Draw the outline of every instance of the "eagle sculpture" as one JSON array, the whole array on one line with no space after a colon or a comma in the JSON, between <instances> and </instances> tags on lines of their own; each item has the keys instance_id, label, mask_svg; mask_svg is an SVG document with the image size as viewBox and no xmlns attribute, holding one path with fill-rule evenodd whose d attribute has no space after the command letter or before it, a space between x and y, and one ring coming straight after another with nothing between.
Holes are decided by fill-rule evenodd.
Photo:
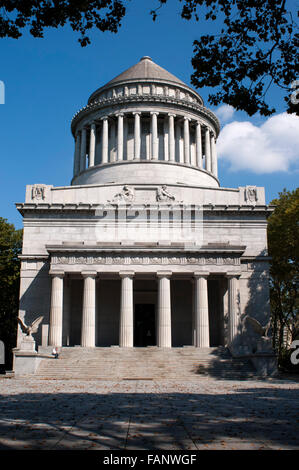
<instances>
[{"instance_id":1,"label":"eagle sculpture","mask_svg":"<svg viewBox=\"0 0 299 470\"><path fill-rule=\"evenodd\" d=\"M247 315L244 320L250 324L254 331L262 337L268 337L268 333L270 329L271 325L271 320L264 326L261 325L259 321L258 321L254 318Z\"/></svg>"},{"instance_id":2,"label":"eagle sculpture","mask_svg":"<svg viewBox=\"0 0 299 470\"><path fill-rule=\"evenodd\" d=\"M43 316L39 316L36 320L33 321L31 325L26 325L21 318L18 318L18 321L21 326L23 333L27 336L32 337L32 334L36 333L38 330L39 326L42 321L44 317Z\"/></svg>"}]
</instances>

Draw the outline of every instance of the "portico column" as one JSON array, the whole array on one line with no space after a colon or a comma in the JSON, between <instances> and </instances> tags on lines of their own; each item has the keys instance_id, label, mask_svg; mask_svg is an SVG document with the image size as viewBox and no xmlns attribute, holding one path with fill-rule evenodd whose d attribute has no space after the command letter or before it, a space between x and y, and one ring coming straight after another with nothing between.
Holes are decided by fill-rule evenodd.
<instances>
[{"instance_id":1,"label":"portico column","mask_svg":"<svg viewBox=\"0 0 299 470\"><path fill-rule=\"evenodd\" d=\"M91 271L89 272L81 272L84 279L83 304L82 318L81 339L81 347L95 347L95 336L96 298L96 272Z\"/></svg>"},{"instance_id":2,"label":"portico column","mask_svg":"<svg viewBox=\"0 0 299 470\"><path fill-rule=\"evenodd\" d=\"M152 159L157 160L158 158L158 143L159 145L158 138L158 132L157 121L157 117L159 113L155 112L151 112L152 120Z\"/></svg>"},{"instance_id":3,"label":"portico column","mask_svg":"<svg viewBox=\"0 0 299 470\"><path fill-rule=\"evenodd\" d=\"M198 168L202 168L202 148L201 129L201 124L202 123L198 122L196 124L196 164Z\"/></svg>"},{"instance_id":4,"label":"portico column","mask_svg":"<svg viewBox=\"0 0 299 470\"><path fill-rule=\"evenodd\" d=\"M141 139L140 117L141 113L139 112L134 112L135 119L134 122L134 159L140 159Z\"/></svg>"},{"instance_id":5,"label":"portico column","mask_svg":"<svg viewBox=\"0 0 299 470\"><path fill-rule=\"evenodd\" d=\"M120 274L121 280L121 295L120 318L119 341L119 347L133 347L133 277L135 273L132 271L122 271L118 274Z\"/></svg>"},{"instance_id":6,"label":"portico column","mask_svg":"<svg viewBox=\"0 0 299 470\"><path fill-rule=\"evenodd\" d=\"M209 275L198 272L194 272L195 284L195 345L197 347L210 347L209 334L209 320L208 301L207 276Z\"/></svg>"},{"instance_id":7,"label":"portico column","mask_svg":"<svg viewBox=\"0 0 299 470\"><path fill-rule=\"evenodd\" d=\"M63 313L63 282L64 272L49 273L52 277L51 302L50 313L49 339L49 345L60 347L62 346L62 335Z\"/></svg>"},{"instance_id":8,"label":"portico column","mask_svg":"<svg viewBox=\"0 0 299 470\"><path fill-rule=\"evenodd\" d=\"M89 167L93 167L95 163L95 154L96 136L96 124L94 123L91 124L90 133L90 139L89 158Z\"/></svg>"},{"instance_id":9,"label":"portico column","mask_svg":"<svg viewBox=\"0 0 299 470\"><path fill-rule=\"evenodd\" d=\"M228 302L229 324L229 329L228 336L229 344L231 344L235 338L239 333L240 314L239 307L239 274L227 274L228 282Z\"/></svg>"},{"instance_id":10,"label":"portico column","mask_svg":"<svg viewBox=\"0 0 299 470\"><path fill-rule=\"evenodd\" d=\"M171 329L171 300L170 281L170 277L173 272L167 271L157 272L158 282L158 326L157 343L158 347L165 348L172 346Z\"/></svg>"},{"instance_id":11,"label":"portico column","mask_svg":"<svg viewBox=\"0 0 299 470\"><path fill-rule=\"evenodd\" d=\"M189 127L189 123L190 119L186 117L184 119L184 163L186 164L190 164L190 140Z\"/></svg>"},{"instance_id":12,"label":"portico column","mask_svg":"<svg viewBox=\"0 0 299 470\"><path fill-rule=\"evenodd\" d=\"M76 176L80 171L80 144L81 146L80 139L80 131L77 131L75 137L75 144L74 163L74 172L73 176Z\"/></svg>"},{"instance_id":13,"label":"portico column","mask_svg":"<svg viewBox=\"0 0 299 470\"><path fill-rule=\"evenodd\" d=\"M217 157L216 144L215 137L213 134L211 137L211 170L214 176L218 177L218 172Z\"/></svg>"},{"instance_id":14,"label":"portico column","mask_svg":"<svg viewBox=\"0 0 299 470\"><path fill-rule=\"evenodd\" d=\"M175 115L173 114L168 114L169 118L169 160L171 161L175 161L175 144L174 125L174 119Z\"/></svg>"},{"instance_id":15,"label":"portico column","mask_svg":"<svg viewBox=\"0 0 299 470\"><path fill-rule=\"evenodd\" d=\"M106 116L102 117L103 124L102 131L102 164L108 163L108 118L109 117Z\"/></svg>"},{"instance_id":16,"label":"portico column","mask_svg":"<svg viewBox=\"0 0 299 470\"><path fill-rule=\"evenodd\" d=\"M123 120L124 114L121 113L117 115L118 119L118 123L117 142L117 160L119 161L123 160Z\"/></svg>"},{"instance_id":17,"label":"portico column","mask_svg":"<svg viewBox=\"0 0 299 470\"><path fill-rule=\"evenodd\" d=\"M86 128L83 128L81 132L81 141L80 160L80 172L85 170L86 166Z\"/></svg>"},{"instance_id":18,"label":"portico column","mask_svg":"<svg viewBox=\"0 0 299 470\"><path fill-rule=\"evenodd\" d=\"M211 172L211 153L210 136L210 132L208 128L206 128L205 133L205 169L210 172Z\"/></svg>"}]
</instances>

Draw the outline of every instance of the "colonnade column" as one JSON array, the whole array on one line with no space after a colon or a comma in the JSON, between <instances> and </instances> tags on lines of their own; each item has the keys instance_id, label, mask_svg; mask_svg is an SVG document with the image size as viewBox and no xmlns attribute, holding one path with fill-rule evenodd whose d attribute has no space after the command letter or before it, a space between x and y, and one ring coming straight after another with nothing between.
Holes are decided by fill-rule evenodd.
<instances>
[{"instance_id":1,"label":"colonnade column","mask_svg":"<svg viewBox=\"0 0 299 470\"><path fill-rule=\"evenodd\" d=\"M119 347L133 347L133 277L135 273L132 271L120 271L121 283L121 295L120 316L119 339Z\"/></svg>"},{"instance_id":2,"label":"colonnade column","mask_svg":"<svg viewBox=\"0 0 299 470\"><path fill-rule=\"evenodd\" d=\"M141 136L140 117L141 113L139 112L134 112L135 119L134 122L134 159L140 159L141 140Z\"/></svg>"},{"instance_id":3,"label":"colonnade column","mask_svg":"<svg viewBox=\"0 0 299 470\"><path fill-rule=\"evenodd\" d=\"M211 172L211 153L210 134L210 130L207 128L206 127L205 134L205 160L206 164L205 165L205 169L210 172Z\"/></svg>"},{"instance_id":4,"label":"colonnade column","mask_svg":"<svg viewBox=\"0 0 299 470\"><path fill-rule=\"evenodd\" d=\"M83 128L81 132L81 139L80 158L80 171L84 171L86 167L86 128Z\"/></svg>"},{"instance_id":5,"label":"colonnade column","mask_svg":"<svg viewBox=\"0 0 299 470\"><path fill-rule=\"evenodd\" d=\"M93 167L95 163L95 154L96 136L96 124L94 123L91 124L90 133L90 138L89 157L89 167Z\"/></svg>"},{"instance_id":6,"label":"colonnade column","mask_svg":"<svg viewBox=\"0 0 299 470\"><path fill-rule=\"evenodd\" d=\"M103 117L102 118L103 123L102 132L102 164L107 163L108 161L108 118L109 117L105 116Z\"/></svg>"},{"instance_id":7,"label":"colonnade column","mask_svg":"<svg viewBox=\"0 0 299 470\"><path fill-rule=\"evenodd\" d=\"M239 280L240 274L227 274L228 282L228 302L229 324L228 341L230 345L238 334L239 332L240 315L239 308Z\"/></svg>"},{"instance_id":8,"label":"colonnade column","mask_svg":"<svg viewBox=\"0 0 299 470\"><path fill-rule=\"evenodd\" d=\"M157 112L151 112L152 120L152 124L151 128L152 134L152 158L153 160L157 160L158 158L158 149L159 145L158 138L158 132L157 117L159 113Z\"/></svg>"},{"instance_id":9,"label":"colonnade column","mask_svg":"<svg viewBox=\"0 0 299 470\"><path fill-rule=\"evenodd\" d=\"M169 118L169 160L171 161L175 161L175 144L174 125L174 119L175 115L173 114L168 114Z\"/></svg>"},{"instance_id":10,"label":"colonnade column","mask_svg":"<svg viewBox=\"0 0 299 470\"><path fill-rule=\"evenodd\" d=\"M74 167L73 176L76 176L80 171L80 152L81 144L80 139L81 141L80 131L77 131L75 137L75 144L74 163Z\"/></svg>"},{"instance_id":11,"label":"colonnade column","mask_svg":"<svg viewBox=\"0 0 299 470\"><path fill-rule=\"evenodd\" d=\"M184 163L186 164L190 164L190 140L189 123L190 119L186 117L184 119Z\"/></svg>"},{"instance_id":12,"label":"colonnade column","mask_svg":"<svg viewBox=\"0 0 299 470\"><path fill-rule=\"evenodd\" d=\"M201 124L202 123L198 122L196 124L196 163L197 167L202 168L202 147L201 128Z\"/></svg>"},{"instance_id":13,"label":"colonnade column","mask_svg":"<svg viewBox=\"0 0 299 470\"><path fill-rule=\"evenodd\" d=\"M211 170L214 176L217 177L218 177L218 170L217 159L216 142L215 137L213 134L211 137Z\"/></svg>"},{"instance_id":14,"label":"colonnade column","mask_svg":"<svg viewBox=\"0 0 299 470\"><path fill-rule=\"evenodd\" d=\"M60 347L62 346L62 333L63 311L63 284L64 272L49 272L52 277L51 302L50 311L49 339L49 345Z\"/></svg>"},{"instance_id":15,"label":"colonnade column","mask_svg":"<svg viewBox=\"0 0 299 470\"><path fill-rule=\"evenodd\" d=\"M194 320L195 326L195 347L210 347L209 332L209 317L208 302L207 275L199 272L194 272L195 284L195 307L195 316Z\"/></svg>"},{"instance_id":16,"label":"colonnade column","mask_svg":"<svg viewBox=\"0 0 299 470\"><path fill-rule=\"evenodd\" d=\"M97 273L93 271L87 272L81 272L84 279L83 306L82 318L81 339L81 347L95 347L95 331L96 309L96 277Z\"/></svg>"},{"instance_id":17,"label":"colonnade column","mask_svg":"<svg viewBox=\"0 0 299 470\"><path fill-rule=\"evenodd\" d=\"M170 281L171 271L157 272L158 282L158 322L157 339L157 343L158 347L162 347L167 348L172 346L171 329L171 300Z\"/></svg>"},{"instance_id":18,"label":"colonnade column","mask_svg":"<svg viewBox=\"0 0 299 470\"><path fill-rule=\"evenodd\" d=\"M118 119L118 123L117 142L117 160L119 161L123 160L123 140L124 136L123 127L123 119L124 115L125 114L121 113L117 115Z\"/></svg>"}]
</instances>

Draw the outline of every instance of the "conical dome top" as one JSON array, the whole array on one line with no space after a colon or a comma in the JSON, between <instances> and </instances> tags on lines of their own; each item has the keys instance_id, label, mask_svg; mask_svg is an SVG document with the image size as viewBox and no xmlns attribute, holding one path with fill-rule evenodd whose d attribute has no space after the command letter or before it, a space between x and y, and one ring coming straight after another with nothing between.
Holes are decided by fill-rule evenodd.
<instances>
[{"instance_id":1,"label":"conical dome top","mask_svg":"<svg viewBox=\"0 0 299 470\"><path fill-rule=\"evenodd\" d=\"M176 83L182 85L186 85L175 76L163 68L158 65L148 56L143 56L138 63L131 67L126 70L107 83L105 86L120 82L131 80L141 79L150 80L152 79L157 80L168 81Z\"/></svg>"}]
</instances>

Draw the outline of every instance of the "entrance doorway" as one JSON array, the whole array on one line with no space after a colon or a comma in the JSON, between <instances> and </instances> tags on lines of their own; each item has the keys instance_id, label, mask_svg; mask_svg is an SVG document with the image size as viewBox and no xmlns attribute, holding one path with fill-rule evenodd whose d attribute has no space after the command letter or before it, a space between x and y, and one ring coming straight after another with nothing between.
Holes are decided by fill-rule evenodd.
<instances>
[{"instance_id":1,"label":"entrance doorway","mask_svg":"<svg viewBox=\"0 0 299 470\"><path fill-rule=\"evenodd\" d=\"M156 345L155 308L155 304L135 304L134 325L134 346L139 347L153 346Z\"/></svg>"}]
</instances>

